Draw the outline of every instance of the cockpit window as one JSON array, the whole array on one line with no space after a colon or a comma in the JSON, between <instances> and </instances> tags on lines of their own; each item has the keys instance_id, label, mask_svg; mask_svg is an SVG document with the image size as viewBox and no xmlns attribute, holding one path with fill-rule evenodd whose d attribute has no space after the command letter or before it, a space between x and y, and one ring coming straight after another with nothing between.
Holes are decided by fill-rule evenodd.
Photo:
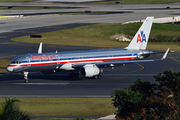
<instances>
[{"instance_id":1,"label":"cockpit window","mask_svg":"<svg viewBox=\"0 0 180 120\"><path fill-rule=\"evenodd\" d=\"M13 61L10 63L15 64L21 64L21 61Z\"/></svg>"},{"instance_id":2,"label":"cockpit window","mask_svg":"<svg viewBox=\"0 0 180 120\"><path fill-rule=\"evenodd\" d=\"M13 64L15 64L15 61L10 62Z\"/></svg>"}]
</instances>

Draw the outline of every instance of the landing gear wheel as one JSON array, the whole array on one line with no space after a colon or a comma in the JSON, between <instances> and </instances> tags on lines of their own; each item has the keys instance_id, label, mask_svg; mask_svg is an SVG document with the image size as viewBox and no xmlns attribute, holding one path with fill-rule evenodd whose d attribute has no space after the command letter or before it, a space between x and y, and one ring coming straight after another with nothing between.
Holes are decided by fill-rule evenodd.
<instances>
[{"instance_id":1,"label":"landing gear wheel","mask_svg":"<svg viewBox=\"0 0 180 120\"><path fill-rule=\"evenodd\" d=\"M28 83L28 72L24 72L24 82L27 83Z\"/></svg>"},{"instance_id":2,"label":"landing gear wheel","mask_svg":"<svg viewBox=\"0 0 180 120\"><path fill-rule=\"evenodd\" d=\"M28 83L28 80L24 80L25 83Z\"/></svg>"},{"instance_id":3,"label":"landing gear wheel","mask_svg":"<svg viewBox=\"0 0 180 120\"><path fill-rule=\"evenodd\" d=\"M101 79L103 77L100 75L98 75L98 79Z\"/></svg>"},{"instance_id":4,"label":"landing gear wheel","mask_svg":"<svg viewBox=\"0 0 180 120\"><path fill-rule=\"evenodd\" d=\"M94 76L94 79L101 79L103 77L101 75L98 75Z\"/></svg>"},{"instance_id":5,"label":"landing gear wheel","mask_svg":"<svg viewBox=\"0 0 180 120\"><path fill-rule=\"evenodd\" d=\"M94 79L98 79L98 76L94 76Z\"/></svg>"}]
</instances>

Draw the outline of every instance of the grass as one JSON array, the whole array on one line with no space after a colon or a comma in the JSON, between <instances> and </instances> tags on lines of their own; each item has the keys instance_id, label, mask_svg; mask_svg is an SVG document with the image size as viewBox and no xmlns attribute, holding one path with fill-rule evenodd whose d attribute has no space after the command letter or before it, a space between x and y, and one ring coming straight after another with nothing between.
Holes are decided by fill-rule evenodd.
<instances>
[{"instance_id":1,"label":"grass","mask_svg":"<svg viewBox=\"0 0 180 120\"><path fill-rule=\"evenodd\" d=\"M34 120L78 120L76 119L64 118L44 118L40 119L31 119ZM84 119L87 120L96 120L94 119Z\"/></svg>"},{"instance_id":2,"label":"grass","mask_svg":"<svg viewBox=\"0 0 180 120\"><path fill-rule=\"evenodd\" d=\"M111 103L112 103L112 98L58 98L48 98L34 97L36 98L30 97L27 98L23 97L19 97L21 98L16 98L21 101L20 102L19 105L22 110L27 112L28 113L32 116L55 116L68 115L72 116L85 115L103 115L101 116L113 114L116 110ZM2 96L0 99L0 103L1 103L5 100L4 99Z\"/></svg>"},{"instance_id":3,"label":"grass","mask_svg":"<svg viewBox=\"0 0 180 120\"><path fill-rule=\"evenodd\" d=\"M125 47L130 43L128 42L123 42L115 41L110 39L111 36L116 34L117 33L123 33L127 35L134 36L137 31L141 25L143 23L135 23L127 24L123 25L115 23L101 23L103 24L98 24L85 26L62 30L44 33L40 34L42 35L42 39L32 39L28 36L25 36L11 39L14 40L12 41L31 43L38 43L43 42L43 44L53 44L66 45L85 46L102 47L117 48L121 48ZM164 35L175 36L179 36L180 29L179 25L163 24L153 24L150 36L151 37L155 36L159 34ZM172 43L174 42L149 42L148 44L148 48L146 49L155 50L165 50L170 47L172 49L171 50L175 51L180 52L179 47L180 43L178 42Z\"/></svg>"},{"instance_id":4,"label":"grass","mask_svg":"<svg viewBox=\"0 0 180 120\"><path fill-rule=\"evenodd\" d=\"M0 2L23 2L32 1L36 1L34 0L0 0Z\"/></svg>"},{"instance_id":5,"label":"grass","mask_svg":"<svg viewBox=\"0 0 180 120\"><path fill-rule=\"evenodd\" d=\"M43 118L41 119L31 119L34 120L75 120L77 119L73 119L61 118Z\"/></svg>"},{"instance_id":6,"label":"grass","mask_svg":"<svg viewBox=\"0 0 180 120\"><path fill-rule=\"evenodd\" d=\"M87 4L116 4L116 2L120 2L118 3L122 4L122 1L125 3L123 4L152 4L167 3L180 2L179 0L111 0L112 1L106 1L94 2L90 2Z\"/></svg>"},{"instance_id":7,"label":"grass","mask_svg":"<svg viewBox=\"0 0 180 120\"><path fill-rule=\"evenodd\" d=\"M46 6L40 7L30 7L24 6L26 7L12 6L14 7L10 8L11 10L14 9L66 9L63 7L50 7ZM0 7L0 9L8 9L8 7Z\"/></svg>"},{"instance_id":8,"label":"grass","mask_svg":"<svg viewBox=\"0 0 180 120\"><path fill-rule=\"evenodd\" d=\"M92 12L88 13L82 12L73 12L75 13L72 12L70 13L59 13L59 15L96 15L109 14L106 12Z\"/></svg>"},{"instance_id":9,"label":"grass","mask_svg":"<svg viewBox=\"0 0 180 120\"><path fill-rule=\"evenodd\" d=\"M4 59L0 59L0 73L6 73L7 72L6 68L7 66L10 62L10 60Z\"/></svg>"},{"instance_id":10,"label":"grass","mask_svg":"<svg viewBox=\"0 0 180 120\"><path fill-rule=\"evenodd\" d=\"M116 2L122 3L121 2L123 1L125 5L126 4L153 4L166 3L179 2L179 0L115 0L108 1L104 0L106 1L96 2L86 2L88 3L84 2L86 4L116 4ZM0 2L23 2L32 1L36 1L34 0L0 0Z\"/></svg>"},{"instance_id":11,"label":"grass","mask_svg":"<svg viewBox=\"0 0 180 120\"><path fill-rule=\"evenodd\" d=\"M43 118L41 119L31 119L34 120L97 120L95 119L90 119L78 118L75 119L71 118Z\"/></svg>"}]
</instances>

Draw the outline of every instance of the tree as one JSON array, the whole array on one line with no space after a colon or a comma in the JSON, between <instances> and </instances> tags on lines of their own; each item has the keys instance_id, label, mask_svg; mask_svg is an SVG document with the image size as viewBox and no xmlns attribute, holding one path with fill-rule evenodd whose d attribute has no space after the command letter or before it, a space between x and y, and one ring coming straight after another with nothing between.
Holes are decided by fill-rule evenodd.
<instances>
[{"instance_id":1,"label":"tree","mask_svg":"<svg viewBox=\"0 0 180 120\"><path fill-rule=\"evenodd\" d=\"M120 116L121 116L125 117L130 115L126 113L128 113L137 112L137 108L138 108L143 96L141 93L134 91L128 88L123 90L121 89L116 89L114 90L114 94L116 95L114 99L112 100L114 101L113 105L116 107L118 107L117 115Z\"/></svg>"},{"instance_id":2,"label":"tree","mask_svg":"<svg viewBox=\"0 0 180 120\"><path fill-rule=\"evenodd\" d=\"M5 100L2 104L2 110L0 114L0 120L30 120L30 116L25 112L21 111L19 107L16 103L20 101L19 100L15 98L9 99L11 98L5 98Z\"/></svg>"},{"instance_id":3,"label":"tree","mask_svg":"<svg viewBox=\"0 0 180 120\"><path fill-rule=\"evenodd\" d=\"M171 69L168 69L168 70L163 73L164 74L160 73L156 76L154 76L154 77L159 84L159 86L158 86L161 91L172 91L174 94L179 95L180 93L180 88L179 90L180 86L180 72L175 72Z\"/></svg>"},{"instance_id":4,"label":"tree","mask_svg":"<svg viewBox=\"0 0 180 120\"><path fill-rule=\"evenodd\" d=\"M123 90L121 89L115 89L113 93L114 94L114 98L112 99L114 107L118 108L117 112L116 110L116 114L120 119L145 120L163 120L167 119L167 120L180 118L179 114L180 112L179 103L180 97L179 92L180 94L180 72L177 73L172 71L173 70L168 69L168 70L163 73L165 74L161 74L161 73L154 77L155 78L157 83L151 83L147 81L145 81L145 82L140 79L135 82L130 87Z\"/></svg>"}]
</instances>

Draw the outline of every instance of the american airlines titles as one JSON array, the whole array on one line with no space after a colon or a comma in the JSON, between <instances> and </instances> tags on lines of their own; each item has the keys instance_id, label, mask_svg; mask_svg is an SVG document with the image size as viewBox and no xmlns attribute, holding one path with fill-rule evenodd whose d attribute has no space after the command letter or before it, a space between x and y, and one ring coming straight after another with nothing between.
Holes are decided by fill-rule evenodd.
<instances>
[{"instance_id":1,"label":"american airlines titles","mask_svg":"<svg viewBox=\"0 0 180 120\"><path fill-rule=\"evenodd\" d=\"M43 60L52 59L56 59L56 56L54 55L49 55L35 56L31 55L32 60Z\"/></svg>"}]
</instances>

